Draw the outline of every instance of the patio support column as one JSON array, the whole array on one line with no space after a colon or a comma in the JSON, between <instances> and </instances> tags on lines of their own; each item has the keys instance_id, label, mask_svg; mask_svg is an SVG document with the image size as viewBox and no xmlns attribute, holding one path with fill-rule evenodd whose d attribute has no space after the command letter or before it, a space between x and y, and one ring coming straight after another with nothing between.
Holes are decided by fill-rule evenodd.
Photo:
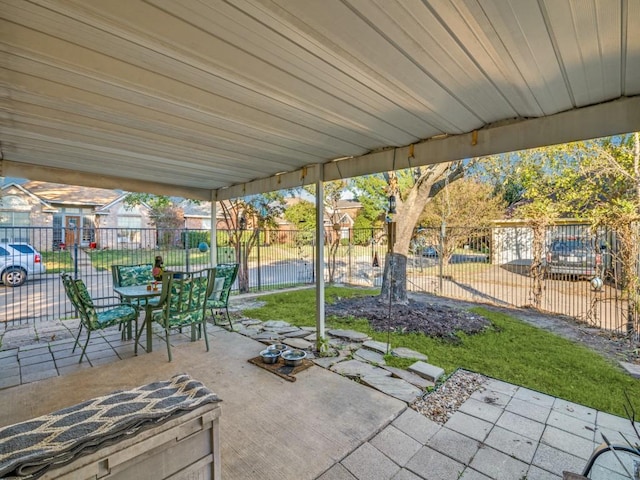
<instances>
[{"instance_id":1,"label":"patio support column","mask_svg":"<svg viewBox=\"0 0 640 480\"><path fill-rule=\"evenodd\" d=\"M216 205L217 192L212 190L211 195L211 213L210 242L211 242L210 255L211 266L213 267L217 266L217 203Z\"/></svg>"},{"instance_id":2,"label":"patio support column","mask_svg":"<svg viewBox=\"0 0 640 480\"><path fill-rule=\"evenodd\" d=\"M315 269L316 273L316 323L317 335L316 347L318 351L322 351L325 339L325 314L324 293L325 289L324 278L324 211L323 207L324 203L323 168L322 164L317 164L318 173L316 183L316 253L315 257L316 261Z\"/></svg>"}]
</instances>

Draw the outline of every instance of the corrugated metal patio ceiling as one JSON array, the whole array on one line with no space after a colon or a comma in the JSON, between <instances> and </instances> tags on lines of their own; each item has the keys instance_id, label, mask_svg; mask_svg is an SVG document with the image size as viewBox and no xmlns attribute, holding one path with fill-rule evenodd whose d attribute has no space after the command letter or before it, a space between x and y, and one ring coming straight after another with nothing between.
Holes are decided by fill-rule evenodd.
<instances>
[{"instance_id":1,"label":"corrugated metal patio ceiling","mask_svg":"<svg viewBox=\"0 0 640 480\"><path fill-rule=\"evenodd\" d=\"M2 49L1 143L3 157L1 175L210 199L213 190L220 199L311 182L320 176L328 179L583 138L640 130L640 0L207 0L31 0L1 0L0 34Z\"/></svg>"}]
</instances>

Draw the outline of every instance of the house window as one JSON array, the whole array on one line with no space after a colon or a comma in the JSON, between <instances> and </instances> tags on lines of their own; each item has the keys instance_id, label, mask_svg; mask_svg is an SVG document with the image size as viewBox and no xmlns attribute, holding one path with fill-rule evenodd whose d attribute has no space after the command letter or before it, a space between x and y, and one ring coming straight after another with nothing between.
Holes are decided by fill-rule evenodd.
<instances>
[{"instance_id":1,"label":"house window","mask_svg":"<svg viewBox=\"0 0 640 480\"><path fill-rule=\"evenodd\" d=\"M122 244L140 243L142 224L142 216L138 207L128 208L123 204L118 210L117 214L118 242Z\"/></svg>"},{"instance_id":2,"label":"house window","mask_svg":"<svg viewBox=\"0 0 640 480\"><path fill-rule=\"evenodd\" d=\"M94 215L83 215L82 220L82 239L83 243L90 243L95 242L95 230Z\"/></svg>"},{"instance_id":3,"label":"house window","mask_svg":"<svg viewBox=\"0 0 640 480\"><path fill-rule=\"evenodd\" d=\"M25 227L31 227L30 216L30 206L25 200L18 196L12 195L0 197L0 241L30 242L30 229Z\"/></svg>"}]
</instances>

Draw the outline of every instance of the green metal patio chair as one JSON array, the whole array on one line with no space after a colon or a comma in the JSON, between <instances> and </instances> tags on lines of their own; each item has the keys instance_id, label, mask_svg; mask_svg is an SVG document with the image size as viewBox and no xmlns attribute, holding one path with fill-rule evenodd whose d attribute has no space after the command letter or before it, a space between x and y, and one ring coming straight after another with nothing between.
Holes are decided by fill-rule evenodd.
<instances>
[{"instance_id":1,"label":"green metal patio chair","mask_svg":"<svg viewBox=\"0 0 640 480\"><path fill-rule=\"evenodd\" d=\"M111 269L114 287L124 287L142 285L148 285L154 281L152 274L153 264L136 264L134 265L111 265Z\"/></svg>"},{"instance_id":2,"label":"green metal patio chair","mask_svg":"<svg viewBox=\"0 0 640 480\"><path fill-rule=\"evenodd\" d=\"M233 330L233 326L230 317L228 309L228 304L231 288L238 274L239 264L234 263L232 264L218 264L216 268L216 276L213 290L207 301L207 308L210 309L215 323L215 310L225 309L227 319L231 330Z\"/></svg>"},{"instance_id":3,"label":"green metal patio chair","mask_svg":"<svg viewBox=\"0 0 640 480\"><path fill-rule=\"evenodd\" d=\"M83 328L87 330L87 337L78 363L81 363L91 336L91 332L117 325L121 327L126 326L128 331L131 331L131 323L135 324L135 331L137 332L137 322L139 311L136 305L121 302L98 305L94 302L102 302L108 300L118 300L118 297L108 297L92 298L84 282L80 279L75 280L68 274L63 273L61 277L68 297L77 310L80 317L80 326L72 352L80 345L80 336Z\"/></svg>"},{"instance_id":4,"label":"green metal patio chair","mask_svg":"<svg viewBox=\"0 0 640 480\"><path fill-rule=\"evenodd\" d=\"M162 289L159 302L159 309L153 312L152 319L164 327L169 361L172 361L170 334L171 329L180 329L187 326L191 326L192 332L192 342L195 338L195 332L203 331L207 351L209 351L209 345L206 326L206 317L207 299L212 293L216 268L211 268L193 272L163 272ZM142 332L137 333L136 344Z\"/></svg>"}]
</instances>

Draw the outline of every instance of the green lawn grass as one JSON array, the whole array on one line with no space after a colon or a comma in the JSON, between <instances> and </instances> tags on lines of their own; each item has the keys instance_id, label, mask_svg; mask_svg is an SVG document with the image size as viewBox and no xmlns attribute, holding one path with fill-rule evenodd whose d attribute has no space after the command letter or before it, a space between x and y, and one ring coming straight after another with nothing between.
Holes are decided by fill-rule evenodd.
<instances>
[{"instance_id":1,"label":"green lawn grass","mask_svg":"<svg viewBox=\"0 0 640 480\"><path fill-rule=\"evenodd\" d=\"M66 251L59 251L55 252L49 251L42 251L41 253L42 261L46 268L46 272L50 274L73 271L74 265L70 252Z\"/></svg>"},{"instance_id":2,"label":"green lawn grass","mask_svg":"<svg viewBox=\"0 0 640 480\"><path fill-rule=\"evenodd\" d=\"M636 411L640 413L640 380L634 379L622 371L617 365L585 347L523 322L511 316L476 306L472 311L489 319L492 326L485 333L474 335L459 335L460 342L455 344L418 334L391 333L389 337L392 347L407 347L428 355L430 363L442 367L448 374L460 367L574 402L618 415L624 415L624 391L628 393ZM298 326L315 326L315 289L272 294L260 298L267 303L263 307L243 311L247 317L265 320L283 320ZM373 331L365 319L341 319L327 317L327 328L341 328L352 329L366 333L378 341L387 341L387 333ZM327 287L325 295L328 304L337 298L358 295L375 295L374 290ZM405 368L412 362L388 357L389 363L395 366Z\"/></svg>"},{"instance_id":3,"label":"green lawn grass","mask_svg":"<svg viewBox=\"0 0 640 480\"><path fill-rule=\"evenodd\" d=\"M180 266L184 266L186 262L186 254L185 249L155 249L109 250L101 250L89 251L88 254L93 266L96 270L109 270L113 264L122 265L145 264L153 264L156 255L162 255L165 267ZM189 249L189 260L192 265L205 265L209 263L210 259L210 252L201 252L197 249Z\"/></svg>"}]
</instances>

